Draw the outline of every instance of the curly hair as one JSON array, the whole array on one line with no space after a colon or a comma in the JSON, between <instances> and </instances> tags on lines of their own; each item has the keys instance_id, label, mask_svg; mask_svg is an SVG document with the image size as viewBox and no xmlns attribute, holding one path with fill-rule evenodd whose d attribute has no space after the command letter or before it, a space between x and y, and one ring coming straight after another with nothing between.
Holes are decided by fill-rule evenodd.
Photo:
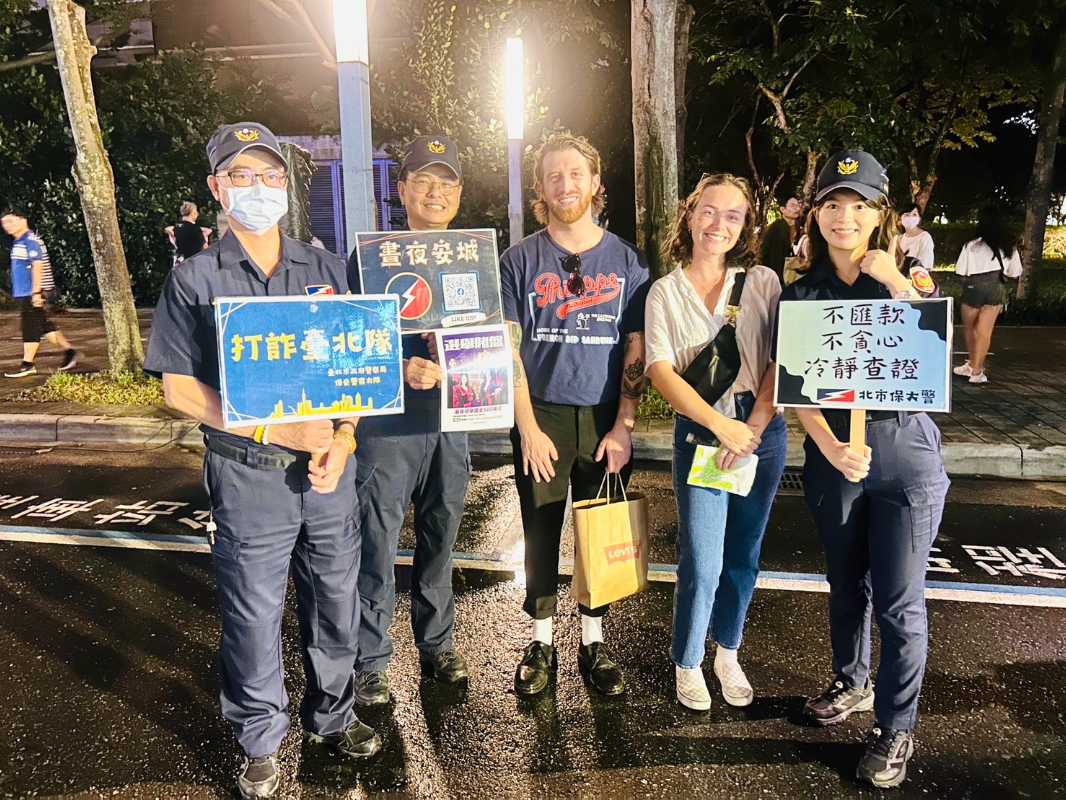
<instances>
[{"instance_id":1,"label":"curly hair","mask_svg":"<svg viewBox=\"0 0 1066 800\"><path fill-rule=\"evenodd\" d=\"M577 136L567 131L559 131L552 134L542 142L535 156L533 189L537 197L532 206L534 216L541 225L548 225L548 205L541 192L544 159L548 154L573 149L586 159L592 176L601 176L601 182L598 190L592 199L592 214L597 217L602 213L606 205L606 190L602 180L602 166L601 157L597 149L584 136Z\"/></svg>"},{"instance_id":2,"label":"curly hair","mask_svg":"<svg viewBox=\"0 0 1066 800\"><path fill-rule=\"evenodd\" d=\"M703 174L693 191L678 205L677 217L672 229L664 244L662 254L665 262L686 265L691 262L694 244L689 224L692 214L706 190L716 186L731 186L741 192L746 202L745 220L736 244L725 255L725 266L747 268L755 263L755 206L751 186L746 179L727 173Z\"/></svg>"}]
</instances>

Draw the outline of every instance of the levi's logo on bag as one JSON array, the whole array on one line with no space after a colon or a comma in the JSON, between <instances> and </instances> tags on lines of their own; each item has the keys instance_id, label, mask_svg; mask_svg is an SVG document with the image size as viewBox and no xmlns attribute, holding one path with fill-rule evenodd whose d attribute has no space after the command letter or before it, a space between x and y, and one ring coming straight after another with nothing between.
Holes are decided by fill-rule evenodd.
<instances>
[{"instance_id":1,"label":"levi's logo on bag","mask_svg":"<svg viewBox=\"0 0 1066 800\"><path fill-rule=\"evenodd\" d=\"M640 548L639 544L633 543L626 543L604 547L604 552L608 564L612 564L620 562L631 561L639 558L640 554Z\"/></svg>"}]
</instances>

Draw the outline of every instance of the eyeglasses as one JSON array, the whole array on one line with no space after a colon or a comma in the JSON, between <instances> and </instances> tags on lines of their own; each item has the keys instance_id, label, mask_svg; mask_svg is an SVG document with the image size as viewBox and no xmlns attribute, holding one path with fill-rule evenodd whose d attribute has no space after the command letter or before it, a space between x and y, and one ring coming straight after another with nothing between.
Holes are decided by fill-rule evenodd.
<instances>
[{"instance_id":1,"label":"eyeglasses","mask_svg":"<svg viewBox=\"0 0 1066 800\"><path fill-rule=\"evenodd\" d=\"M426 194L438 186L440 191L446 197L452 197L460 188L461 184L455 181L436 180L425 176L418 176L407 180L404 182L413 189L417 194Z\"/></svg>"},{"instance_id":2,"label":"eyeglasses","mask_svg":"<svg viewBox=\"0 0 1066 800\"><path fill-rule=\"evenodd\" d=\"M571 274L567 282L566 287L569 293L576 296L580 296L584 294L585 290L585 285L584 280L581 274L581 257L575 253L561 258L562 267Z\"/></svg>"},{"instance_id":3,"label":"eyeglasses","mask_svg":"<svg viewBox=\"0 0 1066 800\"><path fill-rule=\"evenodd\" d=\"M220 177L227 177L234 187L245 188L252 186L258 180L270 188L286 188L288 176L286 170L272 169L261 172L256 172L250 169L238 169L215 173Z\"/></svg>"}]
</instances>

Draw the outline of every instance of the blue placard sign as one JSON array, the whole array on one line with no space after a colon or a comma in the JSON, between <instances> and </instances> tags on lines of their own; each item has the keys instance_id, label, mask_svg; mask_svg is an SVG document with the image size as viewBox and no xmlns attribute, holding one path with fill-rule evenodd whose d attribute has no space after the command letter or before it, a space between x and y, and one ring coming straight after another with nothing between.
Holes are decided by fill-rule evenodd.
<instances>
[{"instance_id":1,"label":"blue placard sign","mask_svg":"<svg viewBox=\"0 0 1066 800\"><path fill-rule=\"evenodd\" d=\"M876 410L950 412L951 399L952 302L950 298L923 300L828 301L785 301L780 303L775 398L776 405Z\"/></svg>"},{"instance_id":2,"label":"blue placard sign","mask_svg":"<svg viewBox=\"0 0 1066 800\"><path fill-rule=\"evenodd\" d=\"M364 292L394 294L400 298L400 314L403 331L408 333L471 325L499 324L503 322L501 304L498 259L494 229L418 231L357 234L357 250L362 288Z\"/></svg>"},{"instance_id":3,"label":"blue placard sign","mask_svg":"<svg viewBox=\"0 0 1066 800\"><path fill-rule=\"evenodd\" d=\"M403 413L402 356L397 297L379 295L318 295L277 297L219 298L214 301L219 353L221 393L225 428L313 419Z\"/></svg>"}]
</instances>

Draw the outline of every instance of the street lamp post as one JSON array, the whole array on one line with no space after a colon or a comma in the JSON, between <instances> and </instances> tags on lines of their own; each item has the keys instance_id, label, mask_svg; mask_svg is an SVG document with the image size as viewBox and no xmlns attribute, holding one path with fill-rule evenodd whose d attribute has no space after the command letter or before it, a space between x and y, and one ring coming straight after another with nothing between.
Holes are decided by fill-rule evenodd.
<instances>
[{"instance_id":1,"label":"street lamp post","mask_svg":"<svg viewBox=\"0 0 1066 800\"><path fill-rule=\"evenodd\" d=\"M506 42L505 59L505 111L508 140L508 208L510 243L515 244L524 236L524 216L522 182L522 150L524 135L524 111L525 99L523 73L523 43L521 38L508 38Z\"/></svg>"},{"instance_id":2,"label":"street lamp post","mask_svg":"<svg viewBox=\"0 0 1066 800\"><path fill-rule=\"evenodd\" d=\"M376 230L375 198L374 194L369 81L367 0L333 0L333 9L338 75L338 86L342 147L342 163L347 254L354 251L356 232Z\"/></svg>"}]
</instances>

